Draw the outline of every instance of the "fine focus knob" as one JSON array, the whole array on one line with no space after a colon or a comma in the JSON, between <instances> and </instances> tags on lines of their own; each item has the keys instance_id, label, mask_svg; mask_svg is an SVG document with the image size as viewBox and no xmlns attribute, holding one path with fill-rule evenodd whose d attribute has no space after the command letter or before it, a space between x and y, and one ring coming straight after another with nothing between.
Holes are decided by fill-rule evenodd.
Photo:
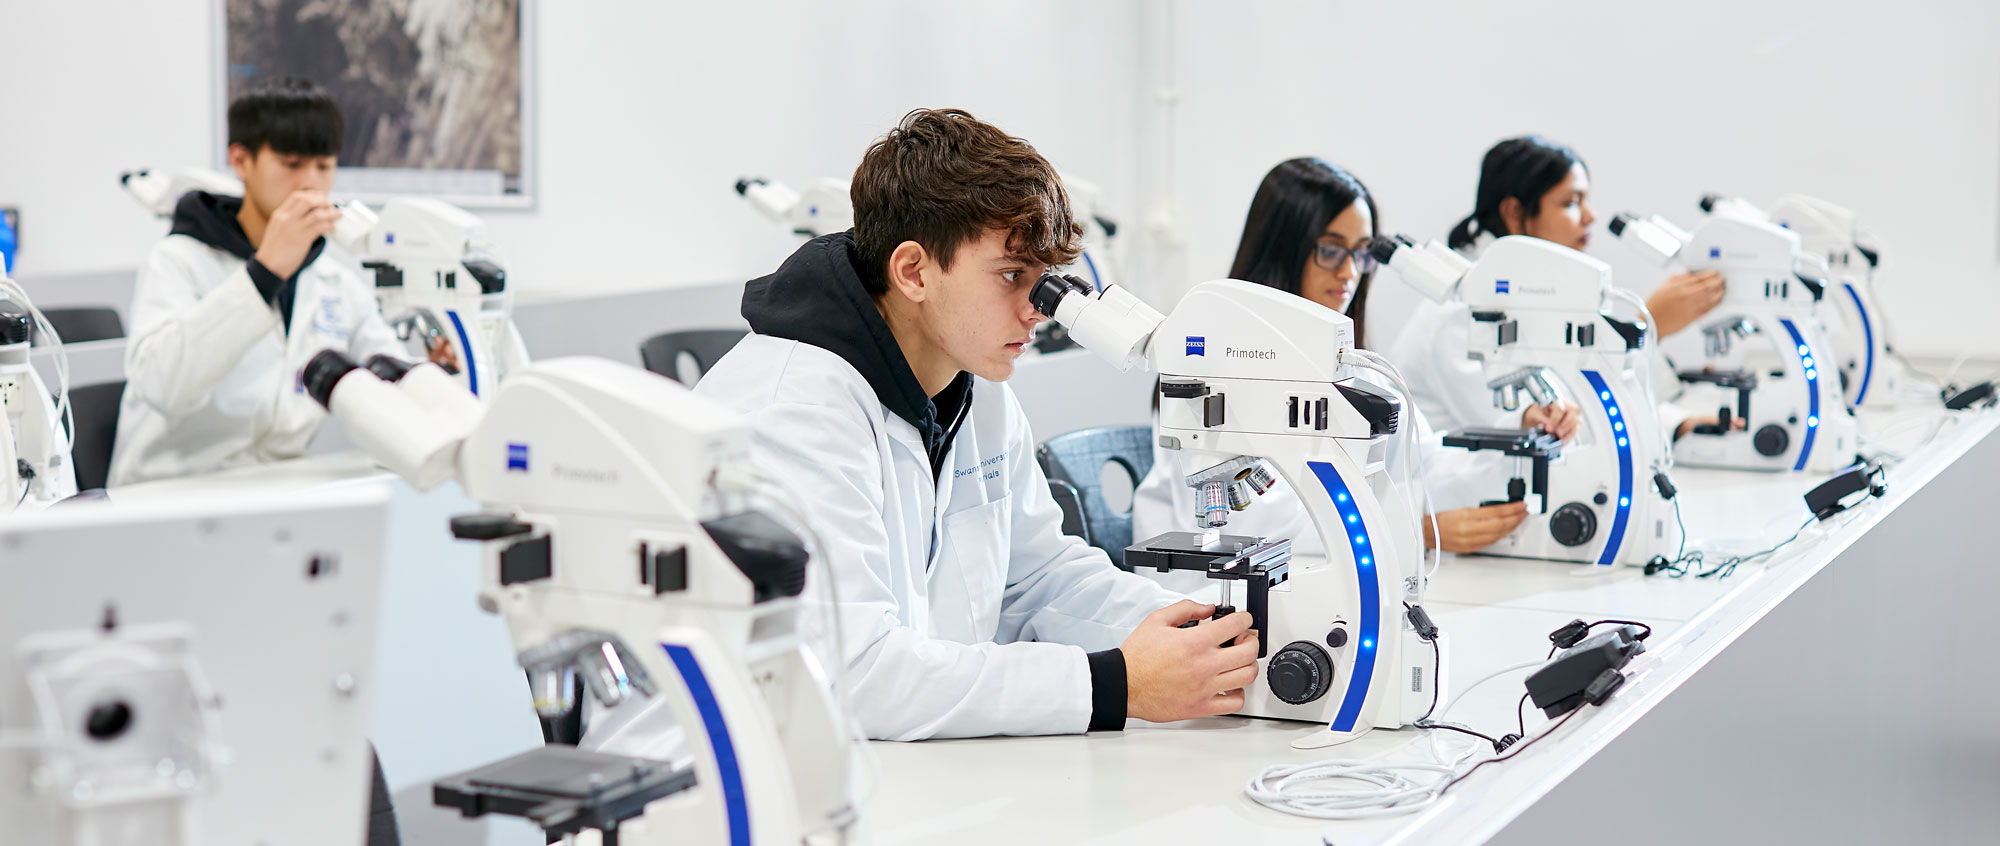
<instances>
[{"instance_id":1,"label":"fine focus knob","mask_svg":"<svg viewBox=\"0 0 2000 846\"><path fill-rule=\"evenodd\" d=\"M1562 545L1572 547L1579 546L1589 542L1594 536L1596 528L1596 520L1594 512L1582 503L1571 502L1559 507L1549 520L1549 530L1553 538Z\"/></svg>"},{"instance_id":2,"label":"fine focus knob","mask_svg":"<svg viewBox=\"0 0 2000 846\"><path fill-rule=\"evenodd\" d=\"M1291 704L1305 704L1320 698L1330 689L1333 678L1332 664L1325 651L1316 644L1306 641L1296 641L1286 646L1271 657L1266 668L1267 682L1273 694L1282 701Z\"/></svg>"},{"instance_id":3,"label":"fine focus knob","mask_svg":"<svg viewBox=\"0 0 2000 846\"><path fill-rule=\"evenodd\" d=\"M1758 454L1769 457L1782 456L1789 444L1789 434L1784 428L1776 424L1766 424L1758 429L1753 436L1753 446Z\"/></svg>"}]
</instances>

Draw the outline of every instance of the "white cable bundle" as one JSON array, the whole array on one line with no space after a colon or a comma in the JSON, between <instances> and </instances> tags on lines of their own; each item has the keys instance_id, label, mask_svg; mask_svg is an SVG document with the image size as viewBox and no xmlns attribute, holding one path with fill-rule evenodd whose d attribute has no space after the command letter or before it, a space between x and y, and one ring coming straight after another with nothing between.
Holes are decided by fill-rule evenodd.
<instances>
[{"instance_id":1,"label":"white cable bundle","mask_svg":"<svg viewBox=\"0 0 2000 846\"><path fill-rule=\"evenodd\" d=\"M69 400L69 373L66 356L59 334L35 305L21 286L10 278L0 274L0 299L14 300L26 308L34 321L38 343L49 348L54 362L58 383L56 391L57 415L64 423L61 434L62 453L66 455L73 450L75 426Z\"/></svg>"},{"instance_id":2,"label":"white cable bundle","mask_svg":"<svg viewBox=\"0 0 2000 846\"><path fill-rule=\"evenodd\" d=\"M1249 798L1266 807L1297 816L1334 820L1366 819L1405 815L1433 804L1451 782L1471 770L1465 766L1483 744L1472 743L1447 761L1436 730L1429 739L1434 763L1393 763L1356 759L1336 759L1305 764L1270 765L1252 777L1244 789ZM1496 670L1466 686L1438 716L1440 723L1452 706L1481 685L1509 673L1543 665L1543 660L1530 660ZM1323 783L1340 781L1359 783L1359 787ZM1525 737L1514 745L1517 749L1529 742Z\"/></svg>"}]
</instances>

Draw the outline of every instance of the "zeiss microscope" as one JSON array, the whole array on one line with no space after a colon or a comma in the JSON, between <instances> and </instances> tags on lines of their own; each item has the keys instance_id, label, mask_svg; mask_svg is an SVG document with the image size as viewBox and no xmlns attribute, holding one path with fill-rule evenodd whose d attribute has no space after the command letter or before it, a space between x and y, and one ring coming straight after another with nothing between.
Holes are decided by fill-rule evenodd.
<instances>
[{"instance_id":1,"label":"zeiss microscope","mask_svg":"<svg viewBox=\"0 0 2000 846\"><path fill-rule=\"evenodd\" d=\"M308 363L302 377L310 394L341 419L360 447L421 490L454 478L485 510L452 520L454 536L483 544L481 607L504 615L542 716L562 716L572 707L567 680L574 673L606 707L637 697L662 698L687 736L683 750L659 750L659 759L692 757L691 765L550 746L439 782L435 798L471 817L490 812L527 817L555 835L599 831L604 843L799 843L829 827L843 830L855 820L849 767L855 736L808 641L799 597L805 586L808 549L791 530L751 504L760 480L751 466L748 429L739 415L654 374L599 359L556 359L530 365L482 403L427 362L411 368L379 356L366 369L329 350Z\"/></svg>"},{"instance_id":2,"label":"zeiss microscope","mask_svg":"<svg viewBox=\"0 0 2000 846\"><path fill-rule=\"evenodd\" d=\"M506 273L486 243L483 221L460 208L430 198L396 198L385 203L378 216L356 201L345 205L334 239L360 259L364 269L372 272L379 309L401 340L421 339L426 349L441 343L451 350L447 369L475 396L490 396L502 380L528 363L527 351L511 319L511 294L506 287Z\"/></svg>"},{"instance_id":3,"label":"zeiss microscope","mask_svg":"<svg viewBox=\"0 0 2000 846\"><path fill-rule=\"evenodd\" d=\"M1672 462L1649 376L1651 338L1641 299L1611 285L1611 267L1576 250L1527 236L1501 237L1474 263L1433 241L1420 246L1401 236L1375 241L1374 255L1422 294L1440 303L1454 298L1468 305L1468 355L1482 362L1497 409L1518 410L1523 393L1541 405L1569 399L1580 409L1582 421L1567 444L1532 429L1468 429L1445 434L1444 446L1495 451L1514 457L1516 472L1500 502L1528 502L1529 518L1482 554L1606 565L1642 565L1657 555L1674 556L1681 539L1666 471ZM1614 306L1623 301L1629 316L1614 317Z\"/></svg>"},{"instance_id":4,"label":"zeiss microscope","mask_svg":"<svg viewBox=\"0 0 2000 846\"><path fill-rule=\"evenodd\" d=\"M1801 253L1800 236L1772 223L1731 215L1710 215L1690 233L1657 216L1644 219L1621 213L1608 224L1611 232L1664 265L1675 261L1691 271L1718 270L1725 276L1726 294L1699 324L1705 349L1701 367L1679 371L1682 383L1709 383L1735 399L1720 405L1717 424L1698 426L1674 444L1674 460L1689 465L1737 469L1826 473L1854 463L1859 432L1831 370L1820 369L1836 358L1820 316L1827 281L1814 262Z\"/></svg>"},{"instance_id":5,"label":"zeiss microscope","mask_svg":"<svg viewBox=\"0 0 2000 846\"><path fill-rule=\"evenodd\" d=\"M1821 199L1799 195L1782 195L1768 212L1740 198L1706 195L1699 201L1704 212L1733 215L1774 223L1799 235L1803 251L1826 261L1833 288L1831 307L1821 309L1838 366L1839 384L1850 408L1892 408L1901 398L1902 364L1895 358L1886 323L1873 295L1873 277L1880 260L1879 251L1866 244L1852 211Z\"/></svg>"},{"instance_id":6,"label":"zeiss microscope","mask_svg":"<svg viewBox=\"0 0 2000 846\"><path fill-rule=\"evenodd\" d=\"M69 434L74 425L64 423L71 416L68 398L67 365L57 333L14 281L0 275L0 516L19 510L38 510L77 493ZM38 339L53 350L59 381L57 396L53 397L30 360L31 345Z\"/></svg>"},{"instance_id":7,"label":"zeiss microscope","mask_svg":"<svg viewBox=\"0 0 2000 846\"><path fill-rule=\"evenodd\" d=\"M1393 369L1352 344L1352 322L1343 315L1282 291L1237 280L1210 281L1196 287L1165 317L1119 286L1098 290L1085 279L1045 274L1030 295L1034 307L1123 372L1143 358L1161 378L1157 433L1163 448L1182 451L1187 483L1197 491L1194 532L1172 532L1131 545L1124 559L1133 566L1202 571L1224 588L1219 614L1227 613L1236 587L1260 634L1260 680L1246 692L1244 715L1321 722L1328 727L1293 743L1301 749L1346 742L1375 727L1396 728L1422 718L1438 691L1444 644L1422 609L1422 550L1416 504L1386 470L1391 436L1399 433L1412 448L1399 399L1356 378L1365 370L1396 380ZM1292 561L1289 540L1221 534L1229 516L1271 486L1274 477L1284 479L1298 494L1328 554L1323 562Z\"/></svg>"},{"instance_id":8,"label":"zeiss microscope","mask_svg":"<svg viewBox=\"0 0 2000 846\"><path fill-rule=\"evenodd\" d=\"M379 310L403 342L416 341L422 349L411 350L414 357L425 358L432 347L448 347L447 370L476 395L488 395L508 373L527 364L529 355L511 318L512 294L506 289L506 273L486 242L483 221L462 209L431 198L392 198L378 213L356 199L338 205L342 215L328 240L358 259L372 278ZM203 168L183 168L171 173L156 169L129 171L120 176L122 186L145 208L159 217L170 217L182 195L195 189L218 195L241 196L243 188L237 179Z\"/></svg>"}]
</instances>

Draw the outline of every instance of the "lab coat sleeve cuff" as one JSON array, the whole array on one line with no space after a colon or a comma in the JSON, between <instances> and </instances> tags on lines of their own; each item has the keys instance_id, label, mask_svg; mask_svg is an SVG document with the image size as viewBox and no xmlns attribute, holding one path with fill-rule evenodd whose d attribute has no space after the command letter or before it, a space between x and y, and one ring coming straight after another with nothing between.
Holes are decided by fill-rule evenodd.
<instances>
[{"instance_id":1,"label":"lab coat sleeve cuff","mask_svg":"<svg viewBox=\"0 0 2000 846\"><path fill-rule=\"evenodd\" d=\"M1088 731L1121 730L1125 725L1128 692L1126 667L1121 649L1115 648L1086 654L1092 685L1092 707Z\"/></svg>"},{"instance_id":2,"label":"lab coat sleeve cuff","mask_svg":"<svg viewBox=\"0 0 2000 846\"><path fill-rule=\"evenodd\" d=\"M246 264L245 268L252 283L267 304L275 304L277 295L284 280L253 257Z\"/></svg>"}]
</instances>

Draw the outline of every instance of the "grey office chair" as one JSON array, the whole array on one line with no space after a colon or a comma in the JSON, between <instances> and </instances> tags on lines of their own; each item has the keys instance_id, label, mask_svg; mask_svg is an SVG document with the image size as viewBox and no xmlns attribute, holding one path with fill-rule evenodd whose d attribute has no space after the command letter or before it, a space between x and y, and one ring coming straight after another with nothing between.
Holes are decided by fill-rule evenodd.
<instances>
[{"instance_id":1,"label":"grey office chair","mask_svg":"<svg viewBox=\"0 0 2000 846\"><path fill-rule=\"evenodd\" d=\"M1153 466L1152 431L1151 426L1112 426L1079 430L1048 439L1037 449L1037 458L1048 478L1067 482L1079 492L1089 542L1107 552L1114 564L1124 568L1124 549L1132 543L1132 515L1129 509L1115 509L1105 500L1102 479L1108 464L1129 474L1134 491Z\"/></svg>"},{"instance_id":2,"label":"grey office chair","mask_svg":"<svg viewBox=\"0 0 2000 846\"><path fill-rule=\"evenodd\" d=\"M1064 481L1050 478L1048 482L1052 498L1057 502L1062 514L1062 530L1064 534L1078 537L1088 543L1092 540L1084 517L1081 496L1076 487Z\"/></svg>"},{"instance_id":3,"label":"grey office chair","mask_svg":"<svg viewBox=\"0 0 2000 846\"><path fill-rule=\"evenodd\" d=\"M741 329L704 329L667 332L648 338L640 347L641 362L645 369L678 381L691 388L700 377L735 346L749 331Z\"/></svg>"},{"instance_id":4,"label":"grey office chair","mask_svg":"<svg viewBox=\"0 0 2000 846\"><path fill-rule=\"evenodd\" d=\"M71 388L70 401L76 430L71 457L79 492L105 487L115 439L122 395L126 385L123 380Z\"/></svg>"},{"instance_id":5,"label":"grey office chair","mask_svg":"<svg viewBox=\"0 0 2000 846\"><path fill-rule=\"evenodd\" d=\"M52 308L43 310L43 314L64 343L74 343L121 338L126 336L117 310L109 307L77 307L73 308Z\"/></svg>"}]
</instances>

